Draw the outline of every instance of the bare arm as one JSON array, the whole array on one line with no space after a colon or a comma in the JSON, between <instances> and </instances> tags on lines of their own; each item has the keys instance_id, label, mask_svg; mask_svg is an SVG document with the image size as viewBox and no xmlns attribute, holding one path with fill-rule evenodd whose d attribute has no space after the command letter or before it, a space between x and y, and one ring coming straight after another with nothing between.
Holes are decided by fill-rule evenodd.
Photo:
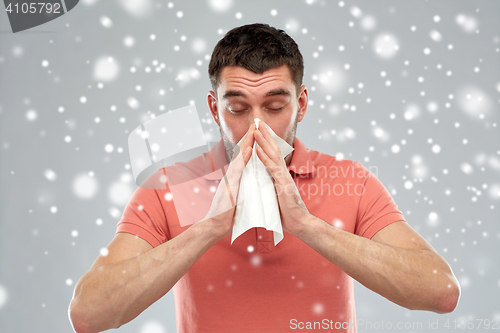
<instances>
[{"instance_id":1,"label":"bare arm","mask_svg":"<svg viewBox=\"0 0 500 333\"><path fill-rule=\"evenodd\" d=\"M313 216L308 224L297 237L299 238L360 283L397 304L412 310L427 310L439 313L447 313L453 311L457 304L461 292L457 281L446 261L417 233L406 222L395 222L382 229L370 240L334 227Z\"/></svg>"},{"instance_id":2,"label":"bare arm","mask_svg":"<svg viewBox=\"0 0 500 333\"><path fill-rule=\"evenodd\" d=\"M200 222L189 227L186 231L169 241L155 248L145 241L133 235L124 233L118 233L108 246L109 254L98 258L90 269L77 283L69 310L70 319L76 332L81 333L99 332L112 328L117 328L133 319L153 303L167 293L205 251L209 249L219 239L210 233L204 231L204 224Z\"/></svg>"},{"instance_id":3,"label":"bare arm","mask_svg":"<svg viewBox=\"0 0 500 333\"><path fill-rule=\"evenodd\" d=\"M118 327L132 320L148 307L168 292L175 284L207 250L217 242L230 234L232 228L234 213L234 194L238 192L240 176L252 153L250 148L253 144L253 135L247 135L240 148L243 153L234 155L224 180L220 182L214 197L211 208L204 219L192 225L179 235L155 248L142 239L126 233L118 233L108 246L108 256L99 256L91 268L77 283L69 309L69 316L75 330L79 333L92 333ZM256 125L252 125L247 133L251 133Z\"/></svg>"},{"instance_id":4,"label":"bare arm","mask_svg":"<svg viewBox=\"0 0 500 333\"><path fill-rule=\"evenodd\" d=\"M257 148L257 154L272 175L277 193L284 230L296 236L360 283L390 300L409 309L418 309L444 313L453 311L457 304L460 294L460 287L448 264L427 242L405 222L395 222L380 230L370 240L337 228L310 214L302 200L293 180L288 172L280 151L264 125L254 132L255 139L261 148Z\"/></svg>"}]
</instances>

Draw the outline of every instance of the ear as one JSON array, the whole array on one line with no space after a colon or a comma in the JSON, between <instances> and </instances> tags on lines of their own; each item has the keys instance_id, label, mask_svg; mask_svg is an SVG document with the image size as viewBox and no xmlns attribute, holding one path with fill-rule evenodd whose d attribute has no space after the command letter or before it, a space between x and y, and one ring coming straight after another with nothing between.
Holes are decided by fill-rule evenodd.
<instances>
[{"instance_id":1,"label":"ear","mask_svg":"<svg viewBox=\"0 0 500 333\"><path fill-rule=\"evenodd\" d=\"M307 111L308 103L308 93L307 89L305 85L302 85L299 91L298 102L298 115L297 122L301 122L304 118Z\"/></svg>"},{"instance_id":2,"label":"ear","mask_svg":"<svg viewBox=\"0 0 500 333\"><path fill-rule=\"evenodd\" d=\"M218 116L218 109L216 97L215 93L212 91L210 91L207 95L207 101L210 111L215 123L219 126L220 126Z\"/></svg>"}]
</instances>

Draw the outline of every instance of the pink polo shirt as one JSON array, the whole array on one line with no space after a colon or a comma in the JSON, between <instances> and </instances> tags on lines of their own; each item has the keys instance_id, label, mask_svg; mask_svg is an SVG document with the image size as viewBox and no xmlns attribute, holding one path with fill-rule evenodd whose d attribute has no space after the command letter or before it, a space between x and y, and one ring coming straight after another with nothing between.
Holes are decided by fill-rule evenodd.
<instances>
[{"instance_id":1,"label":"pink polo shirt","mask_svg":"<svg viewBox=\"0 0 500 333\"><path fill-rule=\"evenodd\" d=\"M177 329L179 333L196 332L288 332L303 328L308 331L333 332L356 332L356 321L352 278L293 235L285 232L284 239L278 244L273 246L273 233L262 228L252 228L230 244L230 235L208 249L174 287ZM369 239L378 231L393 222L405 220L386 189L377 178L359 163L347 160L338 160L334 157L307 149L299 139L295 138L292 160L288 168L310 213L334 226ZM155 247L178 235L190 226L181 226L169 188L170 176L163 189L146 189L139 186L129 201L117 226L117 231L137 235ZM224 146L219 142L210 152L186 164L192 175L199 176L198 181L204 184L197 194L211 198L214 193L208 189L216 185L222 174L216 161L220 161L224 153ZM203 217L207 210L205 199L196 209ZM157 171L158 175L165 174L164 168Z\"/></svg>"}]
</instances>

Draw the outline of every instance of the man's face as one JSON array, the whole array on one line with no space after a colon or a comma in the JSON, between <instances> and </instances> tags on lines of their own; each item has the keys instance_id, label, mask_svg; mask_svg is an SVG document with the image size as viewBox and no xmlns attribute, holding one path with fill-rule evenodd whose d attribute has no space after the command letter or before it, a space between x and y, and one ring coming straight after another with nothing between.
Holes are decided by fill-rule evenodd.
<instances>
[{"instance_id":1,"label":"man's face","mask_svg":"<svg viewBox=\"0 0 500 333\"><path fill-rule=\"evenodd\" d=\"M215 121L218 125L228 154L231 159L233 149L236 144L245 134L254 122L254 118L259 118L269 125L274 132L292 146L295 135L297 123L303 119L307 109L307 90L305 86L300 87L298 97L296 87L287 65L266 70L263 74L258 74L241 67L235 66L224 67L221 73L216 95L212 90L208 95L208 103Z\"/></svg>"}]
</instances>

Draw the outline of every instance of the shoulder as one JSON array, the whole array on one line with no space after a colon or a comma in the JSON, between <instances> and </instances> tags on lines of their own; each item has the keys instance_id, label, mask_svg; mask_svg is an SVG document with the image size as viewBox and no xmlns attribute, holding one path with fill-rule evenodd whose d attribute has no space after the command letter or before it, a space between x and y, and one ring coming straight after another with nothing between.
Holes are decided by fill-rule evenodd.
<instances>
[{"instance_id":1,"label":"shoulder","mask_svg":"<svg viewBox=\"0 0 500 333\"><path fill-rule=\"evenodd\" d=\"M323 174L327 174L331 176L346 178L365 178L371 176L370 170L361 163L354 160L345 159L334 156L319 151L308 149L307 150L315 169L315 173L319 176Z\"/></svg>"}]
</instances>

